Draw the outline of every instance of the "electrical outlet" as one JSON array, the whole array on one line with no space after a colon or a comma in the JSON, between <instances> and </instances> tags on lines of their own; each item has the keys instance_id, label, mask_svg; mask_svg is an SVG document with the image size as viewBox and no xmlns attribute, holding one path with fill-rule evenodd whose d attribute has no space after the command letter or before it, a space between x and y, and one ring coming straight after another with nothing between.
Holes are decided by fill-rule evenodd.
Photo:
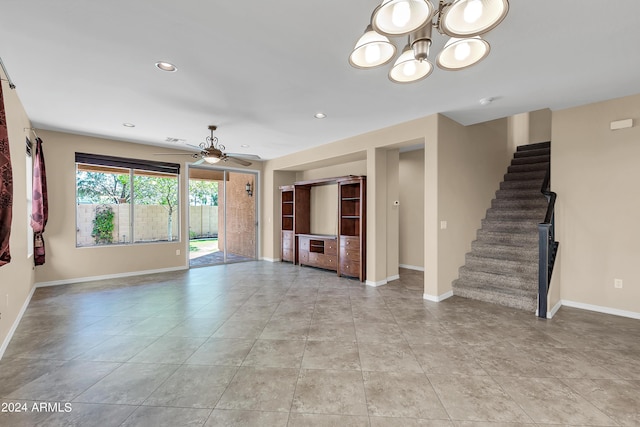
<instances>
[{"instance_id":1,"label":"electrical outlet","mask_svg":"<svg viewBox=\"0 0 640 427\"><path fill-rule=\"evenodd\" d=\"M617 289L622 289L623 287L623 280L621 279L614 279L614 287Z\"/></svg>"},{"instance_id":2,"label":"electrical outlet","mask_svg":"<svg viewBox=\"0 0 640 427\"><path fill-rule=\"evenodd\" d=\"M447 229L447 221L441 221L440 224L440 228L443 229Z\"/></svg>"}]
</instances>

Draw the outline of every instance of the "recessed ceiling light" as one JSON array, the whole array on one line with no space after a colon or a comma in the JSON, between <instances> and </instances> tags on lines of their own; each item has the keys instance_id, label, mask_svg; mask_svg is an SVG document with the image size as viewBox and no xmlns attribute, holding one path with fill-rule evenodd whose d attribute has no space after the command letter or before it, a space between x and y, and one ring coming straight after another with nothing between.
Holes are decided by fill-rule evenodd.
<instances>
[{"instance_id":1,"label":"recessed ceiling light","mask_svg":"<svg viewBox=\"0 0 640 427\"><path fill-rule=\"evenodd\" d=\"M129 123L123 123L123 126L126 127L132 128L135 127L135 124Z\"/></svg>"},{"instance_id":2,"label":"recessed ceiling light","mask_svg":"<svg viewBox=\"0 0 640 427\"><path fill-rule=\"evenodd\" d=\"M159 69L163 71L171 72L175 72L178 68L176 66L170 63L162 61L155 63L155 66Z\"/></svg>"},{"instance_id":3,"label":"recessed ceiling light","mask_svg":"<svg viewBox=\"0 0 640 427\"><path fill-rule=\"evenodd\" d=\"M495 99L496 98L491 97L487 97L479 100L479 103L484 106L491 104Z\"/></svg>"},{"instance_id":4,"label":"recessed ceiling light","mask_svg":"<svg viewBox=\"0 0 640 427\"><path fill-rule=\"evenodd\" d=\"M248 148L251 147L247 144L242 144L241 147L244 148Z\"/></svg>"},{"instance_id":5,"label":"recessed ceiling light","mask_svg":"<svg viewBox=\"0 0 640 427\"><path fill-rule=\"evenodd\" d=\"M322 119L326 118L326 114L321 112L319 112L315 114L314 117L318 119Z\"/></svg>"}]
</instances>

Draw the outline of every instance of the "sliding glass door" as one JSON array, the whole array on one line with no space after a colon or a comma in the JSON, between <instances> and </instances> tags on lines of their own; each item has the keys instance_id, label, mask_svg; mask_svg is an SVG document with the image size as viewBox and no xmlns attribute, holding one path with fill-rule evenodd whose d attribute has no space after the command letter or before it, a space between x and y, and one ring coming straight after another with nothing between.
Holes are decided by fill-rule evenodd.
<instances>
[{"instance_id":1,"label":"sliding glass door","mask_svg":"<svg viewBox=\"0 0 640 427\"><path fill-rule=\"evenodd\" d=\"M205 166L189 167L189 249L190 267L196 267L253 260L257 258L257 207L255 189L258 174L229 170L208 168Z\"/></svg>"}]
</instances>

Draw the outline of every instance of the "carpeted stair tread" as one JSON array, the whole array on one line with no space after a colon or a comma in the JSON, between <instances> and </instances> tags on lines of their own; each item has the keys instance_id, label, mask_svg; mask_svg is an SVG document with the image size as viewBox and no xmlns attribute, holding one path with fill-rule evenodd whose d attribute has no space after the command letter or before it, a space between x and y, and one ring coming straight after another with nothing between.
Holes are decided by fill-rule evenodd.
<instances>
[{"instance_id":1,"label":"carpeted stair tread","mask_svg":"<svg viewBox=\"0 0 640 427\"><path fill-rule=\"evenodd\" d=\"M535 312L537 303L538 271L538 225L544 218L548 203L539 190L549 167L550 157L550 142L518 147L502 183L486 214L485 218L481 221L482 227L477 233L477 239L471 243L471 251L465 255L465 265L459 269L459 278L452 283L454 295L471 298Z\"/></svg>"}]
</instances>

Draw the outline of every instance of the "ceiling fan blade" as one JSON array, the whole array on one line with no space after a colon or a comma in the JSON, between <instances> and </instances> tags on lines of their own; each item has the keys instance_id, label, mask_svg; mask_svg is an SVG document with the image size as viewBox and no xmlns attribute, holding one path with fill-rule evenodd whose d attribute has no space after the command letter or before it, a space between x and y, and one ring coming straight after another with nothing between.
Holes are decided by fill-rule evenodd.
<instances>
[{"instance_id":1,"label":"ceiling fan blade","mask_svg":"<svg viewBox=\"0 0 640 427\"><path fill-rule=\"evenodd\" d=\"M248 161L239 158L228 156L227 154L224 159L225 161L230 160L243 166L250 166L252 163Z\"/></svg>"},{"instance_id":2,"label":"ceiling fan blade","mask_svg":"<svg viewBox=\"0 0 640 427\"><path fill-rule=\"evenodd\" d=\"M242 153L225 153L229 156L240 158L255 160L261 160L261 158L259 155Z\"/></svg>"},{"instance_id":3,"label":"ceiling fan blade","mask_svg":"<svg viewBox=\"0 0 640 427\"><path fill-rule=\"evenodd\" d=\"M203 163L204 161L204 159L202 158L198 160L195 162L191 164L193 165L198 165Z\"/></svg>"},{"instance_id":4,"label":"ceiling fan blade","mask_svg":"<svg viewBox=\"0 0 640 427\"><path fill-rule=\"evenodd\" d=\"M153 155L187 155L192 156L195 154L193 153L153 153Z\"/></svg>"}]
</instances>

